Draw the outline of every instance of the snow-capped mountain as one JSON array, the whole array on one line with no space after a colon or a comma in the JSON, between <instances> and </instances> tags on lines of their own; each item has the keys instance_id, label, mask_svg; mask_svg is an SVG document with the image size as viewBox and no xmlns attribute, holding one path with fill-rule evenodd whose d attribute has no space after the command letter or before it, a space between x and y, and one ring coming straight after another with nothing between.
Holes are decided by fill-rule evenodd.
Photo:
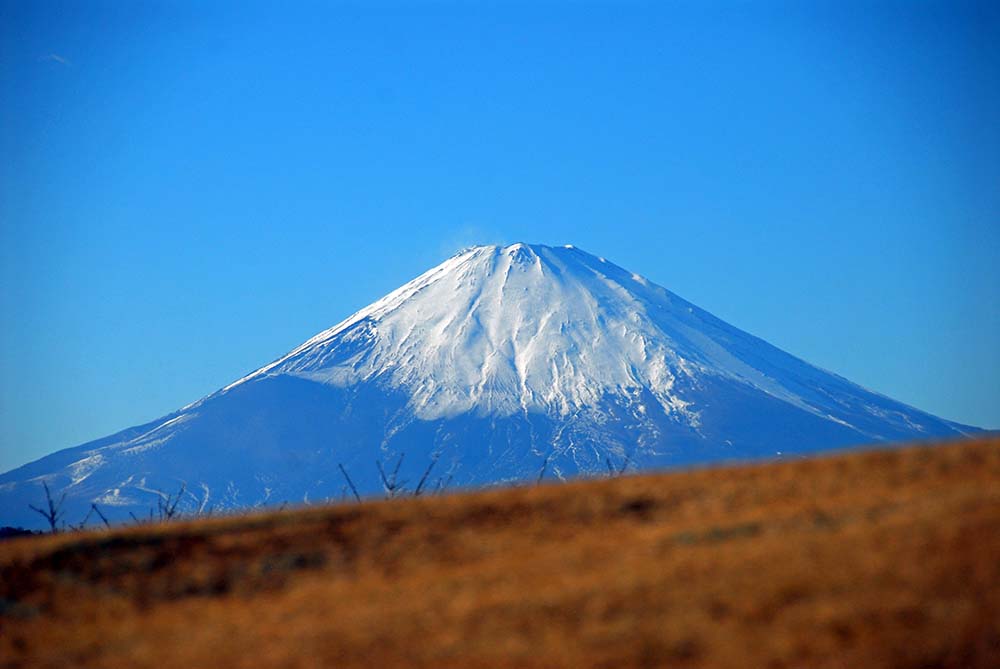
<instances>
[{"instance_id":1,"label":"snow-capped mountain","mask_svg":"<svg viewBox=\"0 0 1000 669\"><path fill-rule=\"evenodd\" d=\"M146 515L159 496L185 486L182 507L218 509L339 499L349 492L348 476L362 494L382 493L386 481L410 490L460 487L727 460L785 456L856 444L956 436L978 430L931 416L823 371L731 326L650 281L573 247L514 244L465 250L257 371L162 419L46 457L0 476L0 524L38 525L42 519L26 507L40 501L40 481L67 497L67 520L74 522L95 501L108 516Z\"/></svg>"}]
</instances>

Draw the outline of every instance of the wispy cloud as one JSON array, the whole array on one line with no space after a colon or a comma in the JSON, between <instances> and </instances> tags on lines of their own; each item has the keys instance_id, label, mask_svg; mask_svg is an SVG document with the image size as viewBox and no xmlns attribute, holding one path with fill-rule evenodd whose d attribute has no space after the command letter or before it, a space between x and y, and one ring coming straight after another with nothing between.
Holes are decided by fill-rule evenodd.
<instances>
[{"instance_id":1,"label":"wispy cloud","mask_svg":"<svg viewBox=\"0 0 1000 669\"><path fill-rule=\"evenodd\" d=\"M55 53L51 53L40 59L47 62L54 62L62 65L69 66L72 64L69 60L62 56Z\"/></svg>"},{"instance_id":2,"label":"wispy cloud","mask_svg":"<svg viewBox=\"0 0 1000 669\"><path fill-rule=\"evenodd\" d=\"M442 240L440 246L441 255L449 256L472 246L487 244L504 244L509 241L497 230L479 223L466 223L449 231Z\"/></svg>"}]
</instances>

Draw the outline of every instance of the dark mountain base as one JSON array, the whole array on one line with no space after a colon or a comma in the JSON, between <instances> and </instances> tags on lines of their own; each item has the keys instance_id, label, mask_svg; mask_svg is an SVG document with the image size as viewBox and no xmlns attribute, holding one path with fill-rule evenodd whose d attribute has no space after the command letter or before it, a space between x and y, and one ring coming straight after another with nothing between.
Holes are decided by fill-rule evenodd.
<instances>
[{"instance_id":1,"label":"dark mountain base","mask_svg":"<svg viewBox=\"0 0 1000 669\"><path fill-rule=\"evenodd\" d=\"M404 395L372 384L341 388L286 376L260 378L215 396L180 414L178 421L135 440L163 420L54 455L0 477L0 502L4 524L43 528L46 521L28 505L44 506L43 471L56 497L66 492L62 521L75 526L90 513L90 523L101 522L91 510L92 502L113 523L160 517L162 502L183 490L177 511L184 516L261 507L353 499L352 484L362 496L382 496L386 492L379 465L401 494L421 493L558 478L600 475L759 458L785 458L874 441L874 436L825 420L745 386L704 380L699 387L686 389L703 418L696 428L660 411L644 413L637 406L659 407L653 398L640 395L628 406L612 396L594 412L555 419L533 412L502 418L462 415L427 422L413 418ZM927 436L956 434L947 423ZM102 460L90 473L86 469L87 458Z\"/></svg>"}]
</instances>

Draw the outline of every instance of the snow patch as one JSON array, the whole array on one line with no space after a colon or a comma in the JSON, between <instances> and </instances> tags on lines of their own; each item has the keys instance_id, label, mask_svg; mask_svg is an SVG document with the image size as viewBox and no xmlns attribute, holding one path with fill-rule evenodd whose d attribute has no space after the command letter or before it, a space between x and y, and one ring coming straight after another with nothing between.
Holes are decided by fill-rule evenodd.
<instances>
[{"instance_id":1,"label":"snow patch","mask_svg":"<svg viewBox=\"0 0 1000 669\"><path fill-rule=\"evenodd\" d=\"M85 480L105 462L104 456L100 453L95 453L87 457L73 463L69 466L71 482L70 486L77 485Z\"/></svg>"}]
</instances>

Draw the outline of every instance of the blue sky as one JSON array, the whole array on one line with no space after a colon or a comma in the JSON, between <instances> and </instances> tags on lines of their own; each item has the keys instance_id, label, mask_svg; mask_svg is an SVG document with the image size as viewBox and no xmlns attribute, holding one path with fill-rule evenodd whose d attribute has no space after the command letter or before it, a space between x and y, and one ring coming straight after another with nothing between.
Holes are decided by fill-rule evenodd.
<instances>
[{"instance_id":1,"label":"blue sky","mask_svg":"<svg viewBox=\"0 0 1000 669\"><path fill-rule=\"evenodd\" d=\"M735 325L856 382L948 419L1000 428L1000 10L988 3L454 3L257 4L0 2L0 470L168 413L267 362L469 244L520 241L575 245L639 272Z\"/></svg>"}]
</instances>

